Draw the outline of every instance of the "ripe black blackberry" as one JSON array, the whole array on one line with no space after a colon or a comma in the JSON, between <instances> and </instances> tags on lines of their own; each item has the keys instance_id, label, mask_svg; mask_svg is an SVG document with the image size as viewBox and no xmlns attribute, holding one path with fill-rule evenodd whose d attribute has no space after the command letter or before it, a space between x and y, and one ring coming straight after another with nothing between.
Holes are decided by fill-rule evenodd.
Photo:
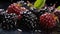
<instances>
[{"instance_id":1,"label":"ripe black blackberry","mask_svg":"<svg viewBox=\"0 0 60 34\"><path fill-rule=\"evenodd\" d=\"M40 9L37 9L33 7L30 7L29 10L38 16L39 16L45 13L45 12L49 12L48 11L47 7L44 7Z\"/></svg>"},{"instance_id":2,"label":"ripe black blackberry","mask_svg":"<svg viewBox=\"0 0 60 34\"><path fill-rule=\"evenodd\" d=\"M51 6L52 7L46 6L45 6L39 10L35 11L37 14L37 16L39 16L45 13L45 12L52 13L55 9L55 7Z\"/></svg>"},{"instance_id":3,"label":"ripe black blackberry","mask_svg":"<svg viewBox=\"0 0 60 34\"><path fill-rule=\"evenodd\" d=\"M17 20L16 22L15 14L3 14L1 19L2 27L1 25L2 29L7 30L11 30L14 29L12 30L16 29L16 24Z\"/></svg>"},{"instance_id":4,"label":"ripe black blackberry","mask_svg":"<svg viewBox=\"0 0 60 34\"><path fill-rule=\"evenodd\" d=\"M3 18L4 18L3 13L6 13L4 12L5 10L4 9L0 9L0 28L2 26L2 22Z\"/></svg>"},{"instance_id":5,"label":"ripe black blackberry","mask_svg":"<svg viewBox=\"0 0 60 34\"><path fill-rule=\"evenodd\" d=\"M2 26L2 22L4 17L1 13L0 15L0 28Z\"/></svg>"},{"instance_id":6,"label":"ripe black blackberry","mask_svg":"<svg viewBox=\"0 0 60 34\"><path fill-rule=\"evenodd\" d=\"M22 15L23 17L19 25L19 28L23 30L24 31L30 31L35 29L38 22L38 20L36 16L36 15L29 11L25 11L25 13L24 11ZM19 22L19 21L18 20L18 22Z\"/></svg>"}]
</instances>

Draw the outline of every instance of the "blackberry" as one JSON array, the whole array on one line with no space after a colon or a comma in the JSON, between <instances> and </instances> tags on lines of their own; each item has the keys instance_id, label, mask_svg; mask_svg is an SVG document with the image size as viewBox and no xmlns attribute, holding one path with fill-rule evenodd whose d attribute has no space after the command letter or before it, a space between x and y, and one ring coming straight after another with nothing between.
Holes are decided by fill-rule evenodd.
<instances>
[{"instance_id":1,"label":"blackberry","mask_svg":"<svg viewBox=\"0 0 60 34\"><path fill-rule=\"evenodd\" d=\"M40 24L43 28L48 29L54 28L57 24L55 23L57 23L56 20L55 16L53 14L49 13L44 13L46 14L42 14L40 17Z\"/></svg>"},{"instance_id":2,"label":"blackberry","mask_svg":"<svg viewBox=\"0 0 60 34\"><path fill-rule=\"evenodd\" d=\"M8 7L6 12L10 14L10 13L14 13L18 15L20 15L20 12L28 10L24 7L23 7L16 3L12 3L14 4L9 5L9 7Z\"/></svg>"},{"instance_id":3,"label":"blackberry","mask_svg":"<svg viewBox=\"0 0 60 34\"><path fill-rule=\"evenodd\" d=\"M44 33L48 34L53 33L51 32L55 30L57 25L57 21L55 20L57 20L55 15L51 13L45 13L43 14L39 17L40 23L39 22L41 30L43 34L46 34Z\"/></svg>"},{"instance_id":4,"label":"blackberry","mask_svg":"<svg viewBox=\"0 0 60 34\"><path fill-rule=\"evenodd\" d=\"M5 14L1 15L3 16L1 20L2 26L1 25L2 29L6 30L10 30L14 29L12 30L16 29L16 25L17 21L15 15L16 14Z\"/></svg>"},{"instance_id":5,"label":"blackberry","mask_svg":"<svg viewBox=\"0 0 60 34\"><path fill-rule=\"evenodd\" d=\"M4 17L1 13L0 15L0 28L2 26L2 22Z\"/></svg>"},{"instance_id":6,"label":"blackberry","mask_svg":"<svg viewBox=\"0 0 60 34\"><path fill-rule=\"evenodd\" d=\"M44 7L40 9L38 9L31 7L33 8L29 9L31 11L38 16L38 17L46 12L48 12L47 6Z\"/></svg>"},{"instance_id":7,"label":"blackberry","mask_svg":"<svg viewBox=\"0 0 60 34\"><path fill-rule=\"evenodd\" d=\"M10 14L11 13L16 13L18 16L20 13L20 5L19 7L17 3L12 3L14 4L9 5L9 7L8 7L6 12Z\"/></svg>"},{"instance_id":8,"label":"blackberry","mask_svg":"<svg viewBox=\"0 0 60 34\"><path fill-rule=\"evenodd\" d=\"M53 7L45 6L39 10L35 9L33 10L34 14L36 14L39 19L39 15L40 16L45 13L47 12L50 13L54 13L52 12L56 9Z\"/></svg>"},{"instance_id":9,"label":"blackberry","mask_svg":"<svg viewBox=\"0 0 60 34\"><path fill-rule=\"evenodd\" d=\"M30 31L35 29L36 27L37 22L38 24L38 20L36 16L36 15L29 11L25 11L25 13L24 11L22 15L23 17L19 25L20 29L22 29L24 31ZM18 20L18 22L19 22L19 21Z\"/></svg>"},{"instance_id":10,"label":"blackberry","mask_svg":"<svg viewBox=\"0 0 60 34\"><path fill-rule=\"evenodd\" d=\"M41 15L45 13L45 12L52 13L55 9L55 4L52 6L48 6L46 5L39 10L36 12L38 12L37 15Z\"/></svg>"},{"instance_id":11,"label":"blackberry","mask_svg":"<svg viewBox=\"0 0 60 34\"><path fill-rule=\"evenodd\" d=\"M2 26L2 22L3 18L4 18L3 13L6 13L4 12L5 10L4 9L0 9L0 28Z\"/></svg>"}]
</instances>

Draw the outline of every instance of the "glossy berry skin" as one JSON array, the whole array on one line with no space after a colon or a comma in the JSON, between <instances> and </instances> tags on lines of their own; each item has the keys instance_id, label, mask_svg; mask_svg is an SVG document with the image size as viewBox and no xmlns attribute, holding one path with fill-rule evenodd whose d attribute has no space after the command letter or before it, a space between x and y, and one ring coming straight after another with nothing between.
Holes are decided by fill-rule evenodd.
<instances>
[{"instance_id":1,"label":"glossy berry skin","mask_svg":"<svg viewBox=\"0 0 60 34\"><path fill-rule=\"evenodd\" d=\"M25 11L27 12L23 12L22 16L23 15L22 21L21 19L20 22L21 21L19 25L20 29L22 29L24 31L31 31L32 29L32 32L34 28L35 29L37 23L37 19L36 15L29 11ZM19 22L20 21L18 21L18 22Z\"/></svg>"},{"instance_id":2,"label":"glossy berry skin","mask_svg":"<svg viewBox=\"0 0 60 34\"><path fill-rule=\"evenodd\" d=\"M2 15L6 12L5 11L4 9L0 9L0 28L2 26L2 22L4 18L4 15Z\"/></svg>"},{"instance_id":3,"label":"glossy berry skin","mask_svg":"<svg viewBox=\"0 0 60 34\"><path fill-rule=\"evenodd\" d=\"M44 28L48 29L53 28L56 26L56 20L54 15L50 13L44 13L46 14L42 14L39 18L40 18L40 25Z\"/></svg>"},{"instance_id":4,"label":"glossy berry skin","mask_svg":"<svg viewBox=\"0 0 60 34\"><path fill-rule=\"evenodd\" d=\"M18 3L14 3L12 4L8 7L7 12L7 13L11 14L9 13L15 13L18 17L16 18L21 19L22 18L21 13L27 10L25 7L22 7L17 4Z\"/></svg>"},{"instance_id":5,"label":"glossy berry skin","mask_svg":"<svg viewBox=\"0 0 60 34\"><path fill-rule=\"evenodd\" d=\"M14 29L12 30L16 29L16 25L17 21L15 15L13 14L3 14L2 17L1 22L2 26L1 24L2 29L7 30L11 30Z\"/></svg>"},{"instance_id":6,"label":"glossy berry skin","mask_svg":"<svg viewBox=\"0 0 60 34\"><path fill-rule=\"evenodd\" d=\"M34 8L33 13L34 11L34 15L35 14L39 17L40 16L46 12L48 12L48 11L47 7L44 7L39 10Z\"/></svg>"},{"instance_id":7,"label":"glossy berry skin","mask_svg":"<svg viewBox=\"0 0 60 34\"><path fill-rule=\"evenodd\" d=\"M0 14L0 27L2 27L2 22L4 18L4 15Z\"/></svg>"},{"instance_id":8,"label":"glossy berry skin","mask_svg":"<svg viewBox=\"0 0 60 34\"><path fill-rule=\"evenodd\" d=\"M40 12L38 12L40 16L41 15L43 14L47 11L43 10L40 10Z\"/></svg>"},{"instance_id":9,"label":"glossy berry skin","mask_svg":"<svg viewBox=\"0 0 60 34\"><path fill-rule=\"evenodd\" d=\"M19 11L19 5L18 7L16 3L14 3L10 5L7 10L7 13L12 13L21 14L19 13L20 9Z\"/></svg>"},{"instance_id":10,"label":"glossy berry skin","mask_svg":"<svg viewBox=\"0 0 60 34\"><path fill-rule=\"evenodd\" d=\"M16 3L14 3L10 5L9 6L7 10L7 13L17 13L15 14L19 15L21 11L25 11L26 9L25 8L20 6Z\"/></svg>"}]
</instances>

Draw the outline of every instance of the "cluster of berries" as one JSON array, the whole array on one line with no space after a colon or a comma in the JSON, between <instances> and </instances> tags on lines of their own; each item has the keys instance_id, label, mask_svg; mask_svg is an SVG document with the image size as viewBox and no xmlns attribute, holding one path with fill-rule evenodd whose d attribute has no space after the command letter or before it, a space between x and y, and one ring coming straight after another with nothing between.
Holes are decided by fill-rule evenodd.
<instances>
[{"instance_id":1,"label":"cluster of berries","mask_svg":"<svg viewBox=\"0 0 60 34\"><path fill-rule=\"evenodd\" d=\"M33 7L33 5L29 2L27 2L27 3L23 1L18 1L20 2L14 3L10 5L9 6L6 11L2 10L0 10L0 23L2 28L8 30L19 28L23 30L24 30L28 31L29 29L29 31L32 30L33 30L40 28L40 25L42 28L49 29L54 28L57 24L57 23L56 19L57 21L57 16L60 18L60 12L58 11L55 12L56 8L55 10L54 6L50 7L49 6L45 6L39 10ZM39 28L37 28L37 27L38 27ZM60 20L60 19L59 19L59 20Z\"/></svg>"}]
</instances>

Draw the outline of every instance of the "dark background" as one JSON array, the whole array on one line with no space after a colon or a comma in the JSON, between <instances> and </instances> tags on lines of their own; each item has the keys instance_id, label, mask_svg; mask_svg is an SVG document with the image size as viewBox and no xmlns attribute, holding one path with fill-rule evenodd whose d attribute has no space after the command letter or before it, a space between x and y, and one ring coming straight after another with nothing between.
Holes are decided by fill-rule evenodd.
<instances>
[{"instance_id":1,"label":"dark background","mask_svg":"<svg viewBox=\"0 0 60 34\"><path fill-rule=\"evenodd\" d=\"M0 0L0 8L6 9L8 6L10 4L14 2L21 1L19 0ZM55 3L56 3L56 7L60 5L60 1L58 0L46 0L46 3L49 7L51 3L53 5ZM35 0L28 0L28 1L33 2L37 1ZM27 0L23 0L26 2Z\"/></svg>"}]
</instances>

